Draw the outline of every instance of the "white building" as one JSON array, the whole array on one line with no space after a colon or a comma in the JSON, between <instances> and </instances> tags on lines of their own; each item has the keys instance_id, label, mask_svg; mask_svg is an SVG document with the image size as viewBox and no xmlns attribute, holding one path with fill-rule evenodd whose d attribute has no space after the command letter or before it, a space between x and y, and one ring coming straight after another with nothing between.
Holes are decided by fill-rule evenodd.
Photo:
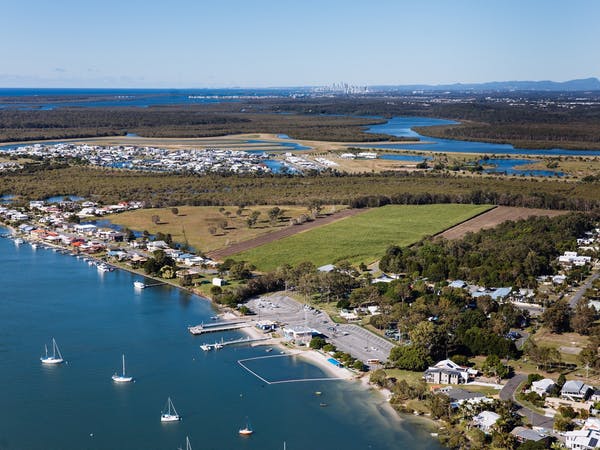
<instances>
[{"instance_id":1,"label":"white building","mask_svg":"<svg viewBox=\"0 0 600 450\"><path fill-rule=\"evenodd\" d=\"M541 396L548 394L552 389L555 385L555 383L552 379L546 378L541 380L533 382L531 386L531 390Z\"/></svg>"},{"instance_id":2,"label":"white building","mask_svg":"<svg viewBox=\"0 0 600 450\"><path fill-rule=\"evenodd\" d=\"M487 434L489 434L492 428L496 423L500 417L497 413L490 411L484 411L477 415L473 419L473 424L482 431Z\"/></svg>"},{"instance_id":3,"label":"white building","mask_svg":"<svg viewBox=\"0 0 600 450\"><path fill-rule=\"evenodd\" d=\"M565 433L565 444L567 448L577 450L586 450L600 448L600 432L593 430L586 430L582 429L582 430L569 431Z\"/></svg>"}]
</instances>

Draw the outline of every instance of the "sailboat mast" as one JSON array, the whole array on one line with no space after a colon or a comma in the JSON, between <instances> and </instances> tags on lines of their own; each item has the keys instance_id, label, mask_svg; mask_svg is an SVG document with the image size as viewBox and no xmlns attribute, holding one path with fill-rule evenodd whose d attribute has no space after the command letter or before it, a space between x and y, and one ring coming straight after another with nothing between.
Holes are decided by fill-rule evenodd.
<instances>
[{"instance_id":1,"label":"sailboat mast","mask_svg":"<svg viewBox=\"0 0 600 450\"><path fill-rule=\"evenodd\" d=\"M123 377L125 377L125 358L123 353L122 358L122 365Z\"/></svg>"}]
</instances>

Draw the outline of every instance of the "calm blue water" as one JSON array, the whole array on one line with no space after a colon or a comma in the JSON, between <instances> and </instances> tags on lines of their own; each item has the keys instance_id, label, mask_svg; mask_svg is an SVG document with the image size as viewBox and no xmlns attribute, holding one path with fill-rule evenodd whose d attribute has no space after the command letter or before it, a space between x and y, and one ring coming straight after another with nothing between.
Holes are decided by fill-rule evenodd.
<instances>
[{"instance_id":1,"label":"calm blue water","mask_svg":"<svg viewBox=\"0 0 600 450\"><path fill-rule=\"evenodd\" d=\"M285 439L288 449L430 449L440 448L423 429L408 421L400 422L378 412L373 394L359 389L355 384L336 381L266 385L237 365L238 359L265 355L264 349L241 347L206 353L197 348L203 342L213 342L216 336L193 338L186 329L188 325L208 321L215 312L207 301L179 290L163 286L135 292L131 284L138 277L123 271L101 274L81 260L42 249L35 251L27 244L16 247L10 239L0 239L0 385L2 389L2 407L0 411L0 448L26 450L122 449L177 449L188 434L195 449L280 449ZM273 380L321 375L320 369L290 358L279 358L275 361L254 362L252 367ZM42 366L39 360L43 347L54 335L68 363L55 367ZM132 385L114 385L109 376L119 367L121 352L126 354L128 371L137 378ZM161 424L158 416L169 395L184 420L175 424ZM247 416L256 433L250 439L241 439L236 431L244 424ZM237 332L219 335L227 339L238 337ZM328 402L329 408L320 408L319 402ZM322 397L313 396L316 390L324 392Z\"/></svg>"},{"instance_id":2,"label":"calm blue water","mask_svg":"<svg viewBox=\"0 0 600 450\"><path fill-rule=\"evenodd\" d=\"M509 144L500 144L443 139L420 135L411 128L415 127L452 124L457 122L440 119L434 119L418 117L394 117L386 123L369 127L365 132L374 133L382 133L400 137L418 137L425 143L406 143L361 145L361 147L391 149L408 149L420 151L469 153L496 154L535 155L552 156L568 155L575 156L600 156L600 150L568 150L559 148L536 150L516 148Z\"/></svg>"},{"instance_id":3,"label":"calm blue water","mask_svg":"<svg viewBox=\"0 0 600 450\"><path fill-rule=\"evenodd\" d=\"M241 97L248 97L287 96L307 92L299 87L298 89L156 89L0 89L0 97L11 97L10 101L0 99L0 108L12 108L25 109L38 108L46 110L70 106L87 107L142 107L202 103L211 103L227 101L235 101ZM38 101L37 97L44 97Z\"/></svg>"},{"instance_id":4,"label":"calm blue water","mask_svg":"<svg viewBox=\"0 0 600 450\"><path fill-rule=\"evenodd\" d=\"M533 164L540 161L536 160L526 159L495 158L484 160L480 160L478 164L489 165L493 165L493 168L490 168L483 170L487 173L504 173L508 175L535 176L551 177L554 176L560 177L564 176L564 172L549 170L541 170L517 169L514 167L519 166Z\"/></svg>"}]
</instances>

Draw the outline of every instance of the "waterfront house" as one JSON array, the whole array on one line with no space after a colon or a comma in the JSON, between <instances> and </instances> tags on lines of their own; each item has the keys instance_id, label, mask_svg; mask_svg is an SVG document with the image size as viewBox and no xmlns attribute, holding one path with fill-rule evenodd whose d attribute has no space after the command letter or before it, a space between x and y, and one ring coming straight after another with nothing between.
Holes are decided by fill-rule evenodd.
<instances>
[{"instance_id":1,"label":"waterfront house","mask_svg":"<svg viewBox=\"0 0 600 450\"><path fill-rule=\"evenodd\" d=\"M465 383L475 376L478 372L476 370L461 366L449 359L441 361L427 369L424 374L425 381L428 383L441 384L458 384Z\"/></svg>"},{"instance_id":2,"label":"waterfront house","mask_svg":"<svg viewBox=\"0 0 600 450\"><path fill-rule=\"evenodd\" d=\"M450 400L450 404L452 408L456 408L464 404L473 404L484 403L490 401L485 395L480 393L467 391L463 389L451 387L443 387L436 391L442 394L447 395Z\"/></svg>"},{"instance_id":3,"label":"waterfront house","mask_svg":"<svg viewBox=\"0 0 600 450\"><path fill-rule=\"evenodd\" d=\"M590 396L593 391L592 387L578 380L568 380L563 386L560 393L561 397L569 400L576 401L585 401Z\"/></svg>"},{"instance_id":4,"label":"waterfront house","mask_svg":"<svg viewBox=\"0 0 600 450\"><path fill-rule=\"evenodd\" d=\"M555 383L552 379L546 378L541 380L533 382L531 386L531 391L536 393L541 396L548 394L555 387Z\"/></svg>"},{"instance_id":5,"label":"waterfront house","mask_svg":"<svg viewBox=\"0 0 600 450\"><path fill-rule=\"evenodd\" d=\"M473 425L478 428L486 434L491 434L492 428L496 423L500 417L497 413L490 411L484 411L476 415L473 419Z\"/></svg>"},{"instance_id":6,"label":"waterfront house","mask_svg":"<svg viewBox=\"0 0 600 450\"><path fill-rule=\"evenodd\" d=\"M152 241L147 243L147 249L149 252L153 252L157 250L164 250L169 248L169 246L166 242L161 240L156 240L158 241Z\"/></svg>"}]
</instances>

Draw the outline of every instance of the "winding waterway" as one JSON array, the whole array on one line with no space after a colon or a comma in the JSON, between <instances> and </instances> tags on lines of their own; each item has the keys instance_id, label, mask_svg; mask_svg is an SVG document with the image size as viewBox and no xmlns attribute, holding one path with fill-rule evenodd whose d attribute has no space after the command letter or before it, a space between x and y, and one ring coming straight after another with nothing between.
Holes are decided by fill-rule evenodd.
<instances>
[{"instance_id":1,"label":"winding waterway","mask_svg":"<svg viewBox=\"0 0 600 450\"><path fill-rule=\"evenodd\" d=\"M400 420L381 411L378 395L363 390L354 382L330 381L266 385L236 364L239 359L265 355L265 348L230 347L218 352L201 352L198 344L215 341L216 336L194 338L186 331L188 325L209 321L215 313L209 301L165 285L135 292L131 283L140 277L121 270L103 274L83 260L26 244L16 246L11 239L0 239L0 437L0 448L4 450L149 449L177 449L188 434L194 449L281 449L285 440L289 449L440 449L423 427L410 420ZM254 362L252 368L272 379L281 379L325 376L319 368L291 357ZM68 363L53 367L43 366L39 360L43 347L52 337L56 339ZM183 418L182 423L160 424L159 415L169 395ZM137 379L133 384L115 385L110 377L120 366L121 353L126 353L128 371ZM256 433L246 440L237 435L247 416ZM240 334L228 333L217 338L232 339ZM322 397L315 396L314 391L323 391ZM329 407L319 407L325 401Z\"/></svg>"},{"instance_id":2,"label":"winding waterway","mask_svg":"<svg viewBox=\"0 0 600 450\"><path fill-rule=\"evenodd\" d=\"M509 144L499 144L475 141L465 141L436 138L422 135L416 132L413 128L440 125L456 124L457 122L442 119L402 116L404 117L395 117L383 124L371 126L365 131L369 133L381 133L399 137L417 137L423 142L413 143L407 142L384 144L366 144L361 147L384 149L407 149L419 151L463 153L511 155L560 156L600 156L600 150L571 150L558 148L546 149L526 149L516 148Z\"/></svg>"}]
</instances>

